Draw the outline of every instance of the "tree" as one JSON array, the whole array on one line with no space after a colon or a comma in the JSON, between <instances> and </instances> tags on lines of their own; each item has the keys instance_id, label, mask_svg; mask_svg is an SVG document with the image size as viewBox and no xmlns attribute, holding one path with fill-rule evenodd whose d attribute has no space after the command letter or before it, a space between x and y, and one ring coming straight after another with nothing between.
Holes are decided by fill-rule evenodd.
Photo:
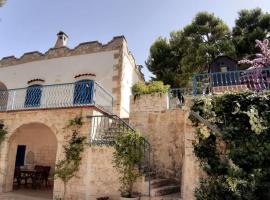
<instances>
[{"instance_id":1,"label":"tree","mask_svg":"<svg viewBox=\"0 0 270 200\"><path fill-rule=\"evenodd\" d=\"M264 90L268 87L269 82L268 77L269 76L267 72L262 69L270 66L270 55L269 40L266 39L263 41L256 40L256 47L260 48L260 53L257 53L255 58L251 60L245 59L239 61L239 64L245 64L249 66L250 66L246 72L240 78L243 82L247 82L248 88L252 90L254 90L258 92Z\"/></svg>"},{"instance_id":2,"label":"tree","mask_svg":"<svg viewBox=\"0 0 270 200\"><path fill-rule=\"evenodd\" d=\"M177 84L175 76L180 70L179 64L179 60L173 53L172 47L171 46L167 39L159 37L153 44L150 49L150 55L147 61L146 60L146 64L148 68L155 76L156 77L151 79L156 80L161 80L165 83L163 84L168 84L172 86L176 86Z\"/></svg>"},{"instance_id":3,"label":"tree","mask_svg":"<svg viewBox=\"0 0 270 200\"><path fill-rule=\"evenodd\" d=\"M270 66L270 55L269 40L266 39L262 41L258 40L254 41L256 42L256 48L257 46L260 50L260 53L257 53L255 58L251 60L245 59L239 61L240 64L247 64L251 66L250 69L254 69L268 67Z\"/></svg>"},{"instance_id":4,"label":"tree","mask_svg":"<svg viewBox=\"0 0 270 200\"><path fill-rule=\"evenodd\" d=\"M5 4L7 0L0 0L0 7L1 7Z\"/></svg>"},{"instance_id":5,"label":"tree","mask_svg":"<svg viewBox=\"0 0 270 200\"><path fill-rule=\"evenodd\" d=\"M223 54L234 57L235 51L231 38L230 28L220 19L206 12L201 12L196 15L193 21L182 30L171 32L169 40L162 38L158 38L150 48L150 55L146 63L149 70L156 76L155 79L162 80L165 84L169 84L172 87L185 87L191 84L191 78L193 73L207 71L209 63L211 63L216 56Z\"/></svg>"},{"instance_id":6,"label":"tree","mask_svg":"<svg viewBox=\"0 0 270 200\"><path fill-rule=\"evenodd\" d=\"M208 66L218 55L225 54L234 57L235 51L233 44L231 41L231 35L229 27L219 18L214 16L214 14L210 14L206 12L198 13L190 25L187 25L184 29L184 35L189 42L189 47L183 57L182 65L187 66L191 69L188 69L193 72L199 72L208 70Z\"/></svg>"},{"instance_id":7,"label":"tree","mask_svg":"<svg viewBox=\"0 0 270 200\"><path fill-rule=\"evenodd\" d=\"M81 115L80 117L76 117L76 118L69 121L69 126L68 124L67 128L71 128L72 134L72 135L68 142L63 146L64 150L64 153L65 157L61 160L57 162L55 172L55 178L57 178L61 179L64 185L64 189L63 196L59 199L66 200L67 198L67 185L70 180L75 177L79 169L81 163L82 157L82 155L81 155L84 150L86 137L82 136L79 136L80 132L80 129L83 124Z\"/></svg>"},{"instance_id":8,"label":"tree","mask_svg":"<svg viewBox=\"0 0 270 200\"><path fill-rule=\"evenodd\" d=\"M260 50L255 46L255 40L262 40L268 37L269 37L270 29L270 15L269 13L265 13L259 8L255 9L249 10L241 10L238 17L235 22L235 26L233 29L233 40L236 50L238 60L239 59L246 57L250 58L254 58L256 53Z\"/></svg>"}]
</instances>

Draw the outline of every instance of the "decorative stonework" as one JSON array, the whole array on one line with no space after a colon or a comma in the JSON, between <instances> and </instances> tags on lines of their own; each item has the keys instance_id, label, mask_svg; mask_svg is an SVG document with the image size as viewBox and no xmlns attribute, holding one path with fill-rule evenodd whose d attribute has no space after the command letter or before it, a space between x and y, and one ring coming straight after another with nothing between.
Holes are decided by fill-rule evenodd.
<instances>
[{"instance_id":1,"label":"decorative stonework","mask_svg":"<svg viewBox=\"0 0 270 200\"><path fill-rule=\"evenodd\" d=\"M28 85L39 84L41 84L45 82L45 80L37 78L38 79L33 79L27 82Z\"/></svg>"},{"instance_id":2,"label":"decorative stonework","mask_svg":"<svg viewBox=\"0 0 270 200\"><path fill-rule=\"evenodd\" d=\"M123 52L123 47L120 48L119 53L115 53L114 55L114 59L115 59L117 64L114 65L113 69L113 73L114 75L112 76L113 86L112 92L114 97L115 97L115 100L113 109L116 114L120 115L121 105L121 85L122 75L123 61L123 57L122 50Z\"/></svg>"},{"instance_id":3,"label":"decorative stonework","mask_svg":"<svg viewBox=\"0 0 270 200\"><path fill-rule=\"evenodd\" d=\"M50 49L46 52L44 54L37 51L25 53L19 59L14 56L5 57L0 60L0 67L6 67L14 65L17 65L30 62L56 58L63 57L73 56L78 55L94 53L108 51L119 50L122 46L123 41L125 40L124 36L116 36L118 37L114 37L111 41L106 44L103 44L97 41L82 43L77 46L73 49L64 46L59 48L52 48Z\"/></svg>"},{"instance_id":4,"label":"decorative stonework","mask_svg":"<svg viewBox=\"0 0 270 200\"><path fill-rule=\"evenodd\" d=\"M96 75L92 73L85 73L83 74L79 74L74 77L76 79L82 77L95 77Z\"/></svg>"}]
</instances>

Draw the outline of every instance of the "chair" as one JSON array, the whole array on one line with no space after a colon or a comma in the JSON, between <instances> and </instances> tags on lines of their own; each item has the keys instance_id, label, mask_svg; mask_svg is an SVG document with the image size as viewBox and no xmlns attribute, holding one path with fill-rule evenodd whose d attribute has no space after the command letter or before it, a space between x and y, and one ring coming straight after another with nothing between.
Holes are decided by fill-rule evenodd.
<instances>
[{"instance_id":1,"label":"chair","mask_svg":"<svg viewBox=\"0 0 270 200\"><path fill-rule=\"evenodd\" d=\"M49 183L48 185L49 181L49 177L51 168L51 166L44 166L43 177L44 182L45 180L45 186L48 187L49 187Z\"/></svg>"},{"instance_id":2,"label":"chair","mask_svg":"<svg viewBox=\"0 0 270 200\"><path fill-rule=\"evenodd\" d=\"M16 183L18 187L20 187L22 178L21 176L20 167L18 166L15 167L14 175L14 179L13 183Z\"/></svg>"},{"instance_id":3,"label":"chair","mask_svg":"<svg viewBox=\"0 0 270 200\"><path fill-rule=\"evenodd\" d=\"M37 187L41 189L43 181L43 172L41 171L36 171L34 175L33 173L32 180L32 186L35 190Z\"/></svg>"},{"instance_id":4,"label":"chair","mask_svg":"<svg viewBox=\"0 0 270 200\"><path fill-rule=\"evenodd\" d=\"M35 168L36 172L40 172L41 176L42 177L38 177L36 178L41 178L41 180L37 180L37 181L41 181L41 184L45 183L45 186L48 187L49 187L49 178L51 167L52 166L46 166L36 165Z\"/></svg>"}]
</instances>

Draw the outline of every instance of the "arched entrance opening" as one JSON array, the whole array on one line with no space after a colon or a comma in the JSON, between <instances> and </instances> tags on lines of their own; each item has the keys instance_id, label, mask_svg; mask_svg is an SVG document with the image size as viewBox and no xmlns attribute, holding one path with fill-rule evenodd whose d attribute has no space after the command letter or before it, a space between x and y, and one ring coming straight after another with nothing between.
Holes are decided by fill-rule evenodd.
<instances>
[{"instance_id":1,"label":"arched entrance opening","mask_svg":"<svg viewBox=\"0 0 270 200\"><path fill-rule=\"evenodd\" d=\"M25 124L16 129L16 130L10 138L9 141L8 166L7 174L6 179L6 191L10 191L28 193L28 194L33 193L39 194L43 196L45 195L47 199L52 199L53 178L50 178L54 172L55 166L57 147L57 139L55 135L51 129L47 126L41 123L28 123L30 124Z\"/></svg>"},{"instance_id":2,"label":"arched entrance opening","mask_svg":"<svg viewBox=\"0 0 270 200\"><path fill-rule=\"evenodd\" d=\"M2 111L6 110L8 101L8 95L9 97L8 92L6 85L4 83L0 82L0 111Z\"/></svg>"}]
</instances>

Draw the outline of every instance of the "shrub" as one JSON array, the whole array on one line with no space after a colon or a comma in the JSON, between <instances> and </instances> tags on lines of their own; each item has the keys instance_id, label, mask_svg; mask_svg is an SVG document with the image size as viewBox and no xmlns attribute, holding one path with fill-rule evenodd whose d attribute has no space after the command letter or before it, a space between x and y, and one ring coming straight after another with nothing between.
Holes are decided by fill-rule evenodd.
<instances>
[{"instance_id":1,"label":"shrub","mask_svg":"<svg viewBox=\"0 0 270 200\"><path fill-rule=\"evenodd\" d=\"M141 95L146 94L163 93L169 92L168 91L170 87L169 85L163 85L165 84L161 81L152 81L148 83L139 82L133 85L132 89L132 93L135 99Z\"/></svg>"},{"instance_id":2,"label":"shrub","mask_svg":"<svg viewBox=\"0 0 270 200\"><path fill-rule=\"evenodd\" d=\"M115 150L113 156L113 161L114 165L120 174L120 180L121 186L120 188L121 196L129 198L132 197L133 193L133 186L137 178L141 176L141 174L138 167L140 163L142 160L144 151L143 150L144 138L137 133L133 131L128 130L118 135L114 148Z\"/></svg>"},{"instance_id":3,"label":"shrub","mask_svg":"<svg viewBox=\"0 0 270 200\"><path fill-rule=\"evenodd\" d=\"M197 113L213 125L216 125L220 131L219 133L214 132L208 127L193 116L189 117L197 129L197 142L194 146L194 152L207 176L201 180L200 186L196 190L195 195L198 200L226 199L249 200L270 199L270 168L269 164L270 160L270 94L261 94L242 93L238 94L226 94L200 98L195 100L191 110Z\"/></svg>"}]
</instances>

